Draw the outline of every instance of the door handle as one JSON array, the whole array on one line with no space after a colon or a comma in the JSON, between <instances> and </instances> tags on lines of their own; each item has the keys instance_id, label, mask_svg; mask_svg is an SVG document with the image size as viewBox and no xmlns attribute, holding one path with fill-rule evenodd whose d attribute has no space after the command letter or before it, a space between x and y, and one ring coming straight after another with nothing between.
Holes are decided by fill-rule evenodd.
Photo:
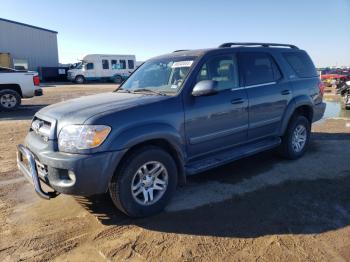
<instances>
[{"instance_id":1,"label":"door handle","mask_svg":"<svg viewBox=\"0 0 350 262\"><path fill-rule=\"evenodd\" d=\"M241 98L239 98L231 100L231 103L234 104L240 104L244 103L245 100Z\"/></svg>"},{"instance_id":2,"label":"door handle","mask_svg":"<svg viewBox=\"0 0 350 262\"><path fill-rule=\"evenodd\" d=\"M284 90L280 93L283 95L287 95L291 94L291 91L289 90Z\"/></svg>"}]
</instances>

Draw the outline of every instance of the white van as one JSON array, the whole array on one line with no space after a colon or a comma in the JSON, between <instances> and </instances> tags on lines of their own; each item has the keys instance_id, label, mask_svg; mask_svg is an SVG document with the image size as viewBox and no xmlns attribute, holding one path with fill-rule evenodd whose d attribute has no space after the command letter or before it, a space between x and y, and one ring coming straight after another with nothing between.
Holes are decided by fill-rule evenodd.
<instances>
[{"instance_id":1,"label":"white van","mask_svg":"<svg viewBox=\"0 0 350 262\"><path fill-rule=\"evenodd\" d=\"M135 55L113 55L93 54L89 54L91 55L86 55L80 63L76 64L77 65L68 71L67 79L76 83L83 83L86 81L94 81L98 80L107 81L112 81L116 83L120 83L128 77L136 68L136 59Z\"/></svg>"}]
</instances>

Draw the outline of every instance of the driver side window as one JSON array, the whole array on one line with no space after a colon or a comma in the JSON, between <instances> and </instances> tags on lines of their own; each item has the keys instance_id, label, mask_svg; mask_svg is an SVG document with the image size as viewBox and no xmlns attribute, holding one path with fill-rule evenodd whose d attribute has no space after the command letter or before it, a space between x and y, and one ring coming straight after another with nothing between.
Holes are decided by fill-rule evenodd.
<instances>
[{"instance_id":1,"label":"driver side window","mask_svg":"<svg viewBox=\"0 0 350 262\"><path fill-rule=\"evenodd\" d=\"M238 76L238 72L237 61L236 56L230 55L222 55L224 56L219 56L211 58L205 63L203 65L197 77L197 82L205 80L213 80L218 82L218 89L223 90L235 88L239 87Z\"/></svg>"}]
</instances>

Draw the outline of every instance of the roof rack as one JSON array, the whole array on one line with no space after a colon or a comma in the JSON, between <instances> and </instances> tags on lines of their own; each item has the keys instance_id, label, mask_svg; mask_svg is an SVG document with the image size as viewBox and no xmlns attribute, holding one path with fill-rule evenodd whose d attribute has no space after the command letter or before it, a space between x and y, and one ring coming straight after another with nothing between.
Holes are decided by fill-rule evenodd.
<instances>
[{"instance_id":1,"label":"roof rack","mask_svg":"<svg viewBox=\"0 0 350 262\"><path fill-rule=\"evenodd\" d=\"M188 50L177 50L173 51L173 53L185 51L190 51Z\"/></svg>"},{"instance_id":2,"label":"roof rack","mask_svg":"<svg viewBox=\"0 0 350 262\"><path fill-rule=\"evenodd\" d=\"M230 43L225 43L220 45L219 48L228 48L234 46L254 46L271 47L288 47L294 49L298 49L298 47L294 45L288 44L269 43L263 43L245 42L242 43L238 42L228 42Z\"/></svg>"}]
</instances>

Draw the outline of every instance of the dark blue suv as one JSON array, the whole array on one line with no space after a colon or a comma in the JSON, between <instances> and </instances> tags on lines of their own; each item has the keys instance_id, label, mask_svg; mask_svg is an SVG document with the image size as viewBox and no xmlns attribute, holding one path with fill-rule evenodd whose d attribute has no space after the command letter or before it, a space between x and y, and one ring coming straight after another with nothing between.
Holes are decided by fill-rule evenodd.
<instances>
[{"instance_id":1,"label":"dark blue suv","mask_svg":"<svg viewBox=\"0 0 350 262\"><path fill-rule=\"evenodd\" d=\"M177 185L185 183L186 177L274 147L283 156L290 159L296 159L304 154L310 138L311 123L322 118L326 105L322 102L323 88L312 61L306 52L292 45L264 43L226 43L217 48L200 50L182 50L150 59L141 66L114 92L84 97L52 105L40 110L35 116L24 144L18 146L18 165L23 174L33 183L36 191L42 198L49 199L61 193L77 195L91 195L109 192L113 201L118 208L130 216L137 217L154 214L162 210L174 193ZM43 190L42 183L48 185L52 190Z\"/></svg>"}]
</instances>

